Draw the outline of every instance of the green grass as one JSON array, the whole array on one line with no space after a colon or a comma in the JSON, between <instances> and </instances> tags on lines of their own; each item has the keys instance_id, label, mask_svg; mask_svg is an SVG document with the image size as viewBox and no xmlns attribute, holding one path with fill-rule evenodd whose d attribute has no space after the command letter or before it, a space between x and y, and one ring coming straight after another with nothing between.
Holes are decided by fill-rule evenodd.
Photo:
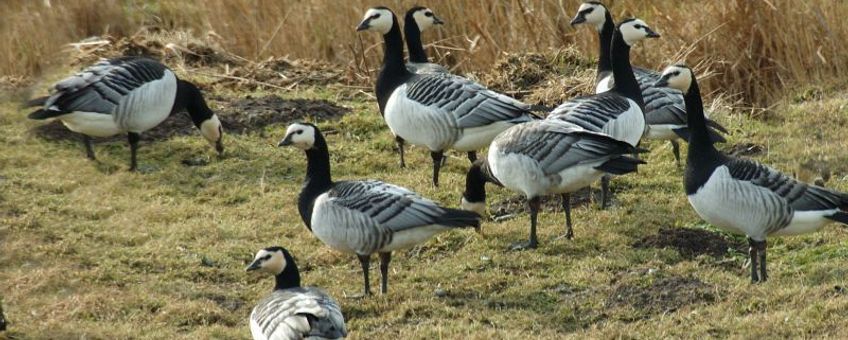
<instances>
[{"instance_id":1,"label":"green grass","mask_svg":"<svg viewBox=\"0 0 848 340\"><path fill-rule=\"evenodd\" d=\"M718 258L707 255L685 257L673 249L639 248L632 245L645 237L656 237L660 227L706 229L717 238L726 237L697 218L682 191L682 171L675 166L667 143L649 143L648 163L639 173L615 178L613 186L617 191L612 209L601 211L593 204L574 208L575 240L555 239L564 232L562 212L541 214L539 250L510 253L508 244L527 238L528 215L498 223L486 221L482 235L461 231L444 233L423 245L394 254L388 295L358 300L345 297L361 292L361 273L356 259L329 250L305 229L294 206L306 168L303 152L275 147L286 127L278 124L248 135L227 135L225 158L219 159L197 133L141 146L139 160L144 173L126 172L129 152L124 142L97 143L98 162L85 160L80 143L45 141L28 131L38 123L27 121L15 103L4 103L0 108L0 295L10 327L5 336L12 338L223 338L249 338L247 319L252 306L273 287L272 278L247 274L242 270L259 247L284 245L296 256L305 284L323 287L341 302L352 339L391 338L574 338L837 337L848 333L845 323L848 233L842 226L830 225L818 233L769 241L770 282L751 286L743 252L733 250ZM441 189L430 186L430 157L420 147L408 150L408 169L398 169L392 139L376 111L376 103L329 88L309 88L279 95L340 100L353 111L339 121L319 122L322 128L338 131L328 136L335 179L376 178L399 184L453 207L459 204L467 163L463 155L453 154L443 172ZM791 173L803 160L824 159L834 172L828 186L848 190L845 122L847 100L843 96L811 98L803 93L804 101L777 105L768 119L757 120L739 112L719 111L716 118L734 131L730 143L751 142L767 147L759 159ZM491 188L490 204L514 195L502 189ZM209 158L207 166L187 167L180 160L198 157ZM377 285L378 269L372 268L372 285ZM233 90L217 89L225 96L234 96ZM436 296L435 289L446 290L446 296ZM745 243L734 235L732 242Z\"/></svg>"}]
</instances>

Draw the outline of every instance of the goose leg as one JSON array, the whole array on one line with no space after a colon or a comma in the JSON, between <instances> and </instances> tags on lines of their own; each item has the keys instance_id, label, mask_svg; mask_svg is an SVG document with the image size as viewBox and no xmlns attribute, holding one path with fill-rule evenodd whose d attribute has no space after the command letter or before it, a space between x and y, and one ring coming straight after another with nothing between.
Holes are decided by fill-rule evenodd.
<instances>
[{"instance_id":1,"label":"goose leg","mask_svg":"<svg viewBox=\"0 0 848 340\"><path fill-rule=\"evenodd\" d=\"M404 139L399 136L396 136L395 140L397 145L400 159L400 166L401 168L405 168L404 147L404 143L405 143Z\"/></svg>"},{"instance_id":2,"label":"goose leg","mask_svg":"<svg viewBox=\"0 0 848 340\"><path fill-rule=\"evenodd\" d=\"M363 271L364 283L364 296L368 296L371 295L370 286L369 274L370 264L370 255L357 255L361 265Z\"/></svg>"},{"instance_id":3,"label":"goose leg","mask_svg":"<svg viewBox=\"0 0 848 340\"><path fill-rule=\"evenodd\" d=\"M562 205L566 216L566 232L565 237L570 240L573 239L573 232L571 215L570 198L570 194L561 194Z\"/></svg>"},{"instance_id":4,"label":"goose leg","mask_svg":"<svg viewBox=\"0 0 848 340\"><path fill-rule=\"evenodd\" d=\"M477 159L477 155L476 151L471 151L467 153L468 160L472 163L476 161Z\"/></svg>"},{"instance_id":5,"label":"goose leg","mask_svg":"<svg viewBox=\"0 0 848 340\"><path fill-rule=\"evenodd\" d=\"M433 182L434 186L439 187L439 173L441 166L443 158L443 152L439 151L431 152L431 157L433 161Z\"/></svg>"},{"instance_id":6,"label":"goose leg","mask_svg":"<svg viewBox=\"0 0 848 340\"><path fill-rule=\"evenodd\" d=\"M609 187L611 178L609 174L604 174L601 180L602 193L601 194L601 208L602 210L607 208L609 204L609 200L610 192Z\"/></svg>"},{"instance_id":7,"label":"goose leg","mask_svg":"<svg viewBox=\"0 0 848 340\"><path fill-rule=\"evenodd\" d=\"M82 136L82 140L86 151L86 155L88 159L92 160L96 160L95 154L92 145L91 137L83 134Z\"/></svg>"},{"instance_id":8,"label":"goose leg","mask_svg":"<svg viewBox=\"0 0 848 340\"><path fill-rule=\"evenodd\" d=\"M758 243L758 250L760 270L759 276L760 282L764 282L768 279L766 267L766 250L767 242L768 241L764 240Z\"/></svg>"},{"instance_id":9,"label":"goose leg","mask_svg":"<svg viewBox=\"0 0 848 340\"><path fill-rule=\"evenodd\" d=\"M672 148L673 153L675 158L677 167L679 168L681 167L680 158L680 147L679 143L675 140L671 140Z\"/></svg>"},{"instance_id":10,"label":"goose leg","mask_svg":"<svg viewBox=\"0 0 848 340\"><path fill-rule=\"evenodd\" d=\"M755 283L759 282L758 273L758 266L757 245L757 241L749 237L748 239L749 245L749 254L751 269L751 283Z\"/></svg>"},{"instance_id":11,"label":"goose leg","mask_svg":"<svg viewBox=\"0 0 848 340\"><path fill-rule=\"evenodd\" d=\"M129 171L137 171L137 155L138 143L140 139L140 135L138 133L130 132L128 134L128 141L130 145L131 151L131 163Z\"/></svg>"},{"instance_id":12,"label":"goose leg","mask_svg":"<svg viewBox=\"0 0 848 340\"><path fill-rule=\"evenodd\" d=\"M380 252L379 255L381 261L380 265L381 277L381 294L387 294L388 270L391 259L391 252Z\"/></svg>"},{"instance_id":13,"label":"goose leg","mask_svg":"<svg viewBox=\"0 0 848 340\"><path fill-rule=\"evenodd\" d=\"M513 244L510 248L512 250L517 250L536 249L538 245L537 235L536 230L537 222L537 218L538 212L540 208L540 197L536 197L528 199L528 205L530 209L530 221L531 219L530 236L529 241L525 242L521 242Z\"/></svg>"}]
</instances>

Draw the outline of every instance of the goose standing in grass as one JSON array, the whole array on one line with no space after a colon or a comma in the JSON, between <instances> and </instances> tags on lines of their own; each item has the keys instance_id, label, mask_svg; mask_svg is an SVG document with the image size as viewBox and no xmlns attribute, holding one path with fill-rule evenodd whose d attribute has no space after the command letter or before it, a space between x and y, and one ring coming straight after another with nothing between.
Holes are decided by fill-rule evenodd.
<instances>
[{"instance_id":1,"label":"goose standing in grass","mask_svg":"<svg viewBox=\"0 0 848 340\"><path fill-rule=\"evenodd\" d=\"M42 120L52 118L58 119L72 131L82 134L87 157L95 160L90 137L107 137L126 132L131 150L130 171L137 169L137 151L141 133L158 125L175 112L186 110L205 139L214 145L219 154L223 152L222 136L224 131L218 118L207 105L199 89L192 83L178 79L172 71L158 61L143 57L120 57L99 62L70 77L56 83L51 89L51 95L30 101L28 106L42 106L42 108L29 114L29 119Z\"/></svg>"},{"instance_id":2,"label":"goose standing in grass","mask_svg":"<svg viewBox=\"0 0 848 340\"><path fill-rule=\"evenodd\" d=\"M364 277L364 295L370 295L369 271L370 255L378 252L381 262L380 268L382 276L381 293L387 293L388 269L392 251L422 243L440 232L455 228L473 227L479 229L480 216L475 213L456 209L445 208L405 188L375 180L333 182L331 178L328 147L324 138L316 126L305 123L294 123L289 126L280 146L293 146L305 151L308 163L305 182L298 199L298 208L305 225L324 243L337 251L356 255L362 266Z\"/></svg>"},{"instance_id":3,"label":"goose standing in grass","mask_svg":"<svg viewBox=\"0 0 848 340\"><path fill-rule=\"evenodd\" d=\"M636 152L636 148L628 143L617 140L604 134L588 131L574 124L555 120L543 120L517 125L498 135L490 146L487 159L475 162L468 172L461 205L463 209L485 214L485 183L490 181L525 195L530 209L530 236L528 242L513 245L512 249L517 250L537 247L536 226L541 197L550 194L560 194L566 217L566 237L572 239L573 233L570 210L570 194L589 185L600 178L604 173L623 174L636 171L638 165L644 162L625 156Z\"/></svg>"},{"instance_id":4,"label":"goose standing in grass","mask_svg":"<svg viewBox=\"0 0 848 340\"><path fill-rule=\"evenodd\" d=\"M404 33L409 54L409 59L405 66L411 73L419 73L448 72L446 68L438 64L430 63L421 40L421 33L435 25L442 25L445 23L430 9L425 7L417 6L407 11L404 20Z\"/></svg>"},{"instance_id":5,"label":"goose standing in grass","mask_svg":"<svg viewBox=\"0 0 848 340\"><path fill-rule=\"evenodd\" d=\"M433 183L438 187L440 170L445 150L452 149L467 153L470 160L476 160L476 150L486 147L497 134L514 125L534 119L530 106L514 99L492 91L468 79L447 73L414 74L408 71L403 62L403 41L397 19L392 11L384 7L368 9L357 31L369 30L383 33L385 48L383 65L376 83L376 94L380 110L389 128L396 137L400 158L401 167L405 167L404 154L404 145L406 141L414 145L426 146L430 151L433 162Z\"/></svg>"},{"instance_id":6,"label":"goose standing in grass","mask_svg":"<svg viewBox=\"0 0 848 340\"><path fill-rule=\"evenodd\" d=\"M691 69L684 65L675 65L667 67L655 86L668 86L684 92L690 134L684 185L690 203L694 209L706 222L733 233L743 234L748 236L752 283L767 281L766 260L766 236L791 235L812 232L833 221L848 225L848 194L800 182L772 168L754 161L724 155L715 148L710 137L698 84Z\"/></svg>"},{"instance_id":7,"label":"goose standing in grass","mask_svg":"<svg viewBox=\"0 0 848 340\"><path fill-rule=\"evenodd\" d=\"M643 98L630 63L630 49L633 44L646 38L655 38L660 36L639 19L630 19L622 22L614 31L609 53L612 59L612 75L616 82L610 91L588 96L572 99L562 104L551 112L547 119L566 121L582 127L587 130L604 133L614 138L628 143L633 146L637 146L646 129L645 117L643 111L644 105ZM609 199L609 176L602 176L602 207L607 208Z\"/></svg>"},{"instance_id":8,"label":"goose standing in grass","mask_svg":"<svg viewBox=\"0 0 848 340\"><path fill-rule=\"evenodd\" d=\"M680 166L680 159L678 139L688 140L688 130L683 95L679 90L663 87L657 87L653 85L660 78L660 73L640 67L632 67L643 97L645 118L648 128L644 137L648 139L667 140L672 144L672 149L676 162ZM571 22L572 26L583 24L595 26L599 36L599 51L595 93L601 93L611 90L614 84L613 73L613 58L610 52L615 26L613 19L608 9L601 2L589 1L582 4ZM726 129L714 121L708 120L708 125L712 139L720 143L725 141L720 132L727 133Z\"/></svg>"},{"instance_id":9,"label":"goose standing in grass","mask_svg":"<svg viewBox=\"0 0 848 340\"><path fill-rule=\"evenodd\" d=\"M259 250L245 271L262 271L274 275L276 282L273 292L259 302L250 315L250 329L254 340L297 339L339 339L347 336L345 321L339 305L335 300L320 289L312 287L301 287L300 275L296 263L287 249L277 246Z\"/></svg>"}]
</instances>

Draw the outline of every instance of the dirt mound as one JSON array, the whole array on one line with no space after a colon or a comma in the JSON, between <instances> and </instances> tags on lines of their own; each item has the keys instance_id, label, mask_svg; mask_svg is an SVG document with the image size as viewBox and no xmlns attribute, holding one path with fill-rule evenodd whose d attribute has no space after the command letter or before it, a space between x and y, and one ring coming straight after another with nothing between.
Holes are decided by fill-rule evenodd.
<instances>
[{"instance_id":1,"label":"dirt mound","mask_svg":"<svg viewBox=\"0 0 848 340\"><path fill-rule=\"evenodd\" d=\"M635 242L633 246L637 248L669 248L674 249L683 257L687 259L692 259L702 255L707 255L717 258L721 258L727 253L730 248L742 252L746 251L744 245L720 234L699 229L681 228L671 228L663 227L654 235L647 236Z\"/></svg>"},{"instance_id":2,"label":"dirt mound","mask_svg":"<svg viewBox=\"0 0 848 340\"><path fill-rule=\"evenodd\" d=\"M646 284L618 284L605 302L606 307L624 307L631 310L633 314L628 313L626 319L638 320L653 315L673 312L685 306L703 303L713 303L716 299L715 288L693 277L671 277L658 279Z\"/></svg>"},{"instance_id":3,"label":"dirt mound","mask_svg":"<svg viewBox=\"0 0 848 340\"><path fill-rule=\"evenodd\" d=\"M527 206L527 199L522 195L516 195L511 197L494 203L490 206L491 216L493 219L498 221L508 219L520 213L529 213L529 209ZM561 199L558 195L541 197L541 211L546 213L563 211L561 203ZM572 194L570 200L572 208L589 204L592 199L592 193L590 189L584 189Z\"/></svg>"}]
</instances>

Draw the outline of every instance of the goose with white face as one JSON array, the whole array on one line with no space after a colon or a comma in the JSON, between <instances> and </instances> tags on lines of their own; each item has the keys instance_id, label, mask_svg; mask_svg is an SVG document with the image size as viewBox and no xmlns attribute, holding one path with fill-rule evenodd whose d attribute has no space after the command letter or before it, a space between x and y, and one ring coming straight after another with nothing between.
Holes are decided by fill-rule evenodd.
<instances>
[{"instance_id":1,"label":"goose with white face","mask_svg":"<svg viewBox=\"0 0 848 340\"><path fill-rule=\"evenodd\" d=\"M256 254L253 261L251 263L246 269L246 271L263 271L275 275L281 274L287 265L287 262L283 253L281 250L260 249Z\"/></svg>"},{"instance_id":2,"label":"goose with white face","mask_svg":"<svg viewBox=\"0 0 848 340\"><path fill-rule=\"evenodd\" d=\"M316 139L316 129L314 125L302 123L292 123L287 129L285 137L280 142L277 146L293 146L303 150L309 150L314 146Z\"/></svg>"},{"instance_id":3,"label":"goose with white face","mask_svg":"<svg viewBox=\"0 0 848 340\"><path fill-rule=\"evenodd\" d=\"M688 92L689 88L691 85L693 77L692 70L688 67L679 63L678 65L672 65L667 67L663 72L660 79L653 85L656 87L670 87L679 90L684 93Z\"/></svg>"},{"instance_id":4,"label":"goose with white face","mask_svg":"<svg viewBox=\"0 0 848 340\"><path fill-rule=\"evenodd\" d=\"M597 30L601 30L605 22L607 9L599 2L590 1L582 4L579 8L577 13L570 23L572 27L582 24L586 24L595 26Z\"/></svg>"},{"instance_id":5,"label":"goose with white face","mask_svg":"<svg viewBox=\"0 0 848 340\"><path fill-rule=\"evenodd\" d=\"M367 30L371 31L375 31L385 35L390 31L394 23L393 14L388 8L380 7L376 7L368 10L365 14L361 22L357 27L356 31L363 31Z\"/></svg>"},{"instance_id":6,"label":"goose with white face","mask_svg":"<svg viewBox=\"0 0 848 340\"><path fill-rule=\"evenodd\" d=\"M413 13L413 17L420 31L422 32L436 25L443 25L444 23L441 19L437 17L431 9L427 8L422 8L417 10Z\"/></svg>"},{"instance_id":7,"label":"goose with white face","mask_svg":"<svg viewBox=\"0 0 848 340\"><path fill-rule=\"evenodd\" d=\"M619 29L625 42L630 46L646 38L658 38L661 36L648 26L645 22L640 19L630 19L620 23Z\"/></svg>"}]
</instances>

